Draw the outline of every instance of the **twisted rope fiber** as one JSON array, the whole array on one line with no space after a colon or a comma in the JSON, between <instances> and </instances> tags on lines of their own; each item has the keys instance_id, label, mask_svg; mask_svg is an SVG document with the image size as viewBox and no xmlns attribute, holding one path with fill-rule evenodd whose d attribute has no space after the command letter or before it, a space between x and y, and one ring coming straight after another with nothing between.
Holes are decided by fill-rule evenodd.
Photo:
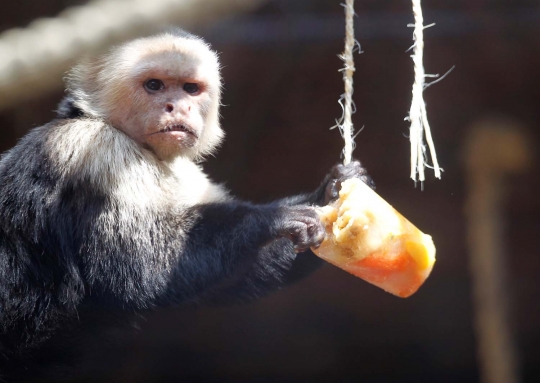
<instances>
[{"instance_id":1,"label":"twisted rope fiber","mask_svg":"<svg viewBox=\"0 0 540 383\"><path fill-rule=\"evenodd\" d=\"M339 129L344 140L343 159L344 166L348 164L352 161L352 152L354 149L353 125L351 116L355 111L352 99L353 91L353 76L355 69L353 55L356 42L354 36L354 0L346 0L345 6L346 24L346 32L344 52L339 56L344 62L344 66L341 70L343 73L343 79L345 87L345 92L341 97L339 102L343 110L343 114L341 118L336 121L336 125Z\"/></svg>"},{"instance_id":2,"label":"twisted rope fiber","mask_svg":"<svg viewBox=\"0 0 540 383\"><path fill-rule=\"evenodd\" d=\"M423 50L424 46L423 35L424 26L421 5L421 0L412 0L413 12L415 21L413 37L414 41L412 58L414 65L414 81L412 91L412 100L408 118L411 124L410 129L411 157L411 178L415 181L425 181L426 152L423 137L425 135L433 163L433 169L436 177L441 179L441 170L439 166L423 97L423 91L426 87L425 80L426 76L423 64ZM343 156L343 161L345 165L352 161L352 152L355 147L353 134L354 130L351 117L355 110L354 102L352 100L353 90L353 75L355 71L353 56L355 45L360 46L354 37L354 0L347 0L344 5L346 18L345 37L345 48L340 57L344 62L344 67L342 68L345 91L339 101L343 111L342 116L336 121L336 125L339 129L344 141Z\"/></svg>"},{"instance_id":3,"label":"twisted rope fiber","mask_svg":"<svg viewBox=\"0 0 540 383\"><path fill-rule=\"evenodd\" d=\"M410 130L411 156L411 172L410 176L416 183L417 179L421 182L425 181L426 151L423 139L424 132L433 163L433 169L436 177L441 179L441 170L438 163L435 147L427 117L426 106L423 97L423 91L426 87L425 82L426 77L423 64L423 50L424 46L423 33L424 28L421 4L421 0L412 0L413 12L415 21L413 37L414 41L412 58L414 65L415 78L412 90L412 101L408 119L411 123Z\"/></svg>"}]
</instances>

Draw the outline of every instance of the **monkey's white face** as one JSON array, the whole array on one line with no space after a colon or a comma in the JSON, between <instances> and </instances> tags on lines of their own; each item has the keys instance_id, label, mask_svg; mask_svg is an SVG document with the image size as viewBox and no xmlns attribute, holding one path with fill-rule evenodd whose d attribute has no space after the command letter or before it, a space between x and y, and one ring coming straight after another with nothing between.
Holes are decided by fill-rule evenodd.
<instances>
[{"instance_id":1,"label":"monkey's white face","mask_svg":"<svg viewBox=\"0 0 540 383\"><path fill-rule=\"evenodd\" d=\"M127 95L122 101L123 107L116 109L111 117L113 124L142 145L153 151L160 159L166 160L174 157L186 149L195 148L203 132L205 120L204 112L210 100L207 90L208 86L203 78L193 73L189 76L160 67L143 72L130 83Z\"/></svg>"},{"instance_id":2,"label":"monkey's white face","mask_svg":"<svg viewBox=\"0 0 540 383\"><path fill-rule=\"evenodd\" d=\"M89 110L95 109L97 115L105 115L112 125L155 154L159 159L167 161L181 155L193 158L198 158L212 151L220 141L223 135L219 125L220 78L217 57L202 41L164 35L153 39L136 40L106 58L100 67L95 84ZM83 67L80 72L89 78L91 72Z\"/></svg>"}]
</instances>

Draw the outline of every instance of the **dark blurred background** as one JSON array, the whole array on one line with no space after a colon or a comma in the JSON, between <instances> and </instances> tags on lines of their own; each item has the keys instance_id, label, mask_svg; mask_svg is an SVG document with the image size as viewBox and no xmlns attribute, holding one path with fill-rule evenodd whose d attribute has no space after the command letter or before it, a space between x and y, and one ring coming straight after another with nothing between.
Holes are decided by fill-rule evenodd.
<instances>
[{"instance_id":1,"label":"dark blurred background","mask_svg":"<svg viewBox=\"0 0 540 383\"><path fill-rule=\"evenodd\" d=\"M139 316L138 327L97 328L79 341L90 344L78 360L72 381L133 382L476 382L481 380L472 294L473 277L469 267L471 236L467 219L473 174L467 165L466 144L474 127L507 126L525 138L531 158L521 172L504 176L494 187L505 189L498 210L502 230L498 237L504 260L502 305L507 304L508 325L514 346L518 380L526 382L540 381L539 273L540 201L539 157L534 155L540 138L540 2L528 0L427 0L423 2L425 22L438 24L425 31L425 72L442 74L455 65L455 69L444 80L425 91L427 110L443 173L442 180L435 180L430 171L422 192L409 178L408 112L413 78L412 62L406 50L412 45L412 29L406 25L413 21L410 2L401 0L356 0L356 35L365 53L355 56L356 66L354 100L359 111L352 117L356 128L365 127L356 140L355 156L363 162L376 182L377 192L420 228L433 236L437 249L437 262L430 278L417 294L407 299L397 298L332 266L326 264L304 280L251 304L231 307L192 309L168 309ZM228 138L216 158L210 158L204 166L214 180L225 183L237 196L259 202L314 189L331 166L340 160L342 141L338 131L329 129L342 112L337 102L343 88L338 55L343 49L344 16L340 0L270 0L249 11L189 25L189 29L205 38L220 54L223 66L224 88L222 122ZM54 110L63 93L61 76L50 76L50 86L34 90L32 81L14 85L32 90L16 100L4 91L0 119L0 151L9 150L25 132L54 118ZM16 2L3 1L0 14L0 31L25 26L36 18L57 16L64 8L87 3L74 0L20 0ZM61 360L51 360L51 368L61 366Z\"/></svg>"}]
</instances>

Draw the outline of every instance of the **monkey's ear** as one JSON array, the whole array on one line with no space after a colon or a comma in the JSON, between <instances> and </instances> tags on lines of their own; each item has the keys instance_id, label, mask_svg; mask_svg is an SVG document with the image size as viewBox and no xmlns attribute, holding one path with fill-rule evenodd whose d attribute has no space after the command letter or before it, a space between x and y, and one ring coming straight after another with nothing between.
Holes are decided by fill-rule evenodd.
<instances>
[{"instance_id":1,"label":"monkey's ear","mask_svg":"<svg viewBox=\"0 0 540 383\"><path fill-rule=\"evenodd\" d=\"M66 83L67 92L73 106L81 111L83 115L87 115L98 118L104 118L104 111L99 107L100 95L99 89L103 88L99 84L100 72L104 65L104 57L99 58L85 58L68 72L64 79Z\"/></svg>"},{"instance_id":2,"label":"monkey's ear","mask_svg":"<svg viewBox=\"0 0 540 383\"><path fill-rule=\"evenodd\" d=\"M74 98L70 95L66 95L59 104L57 110L56 109L57 118L64 119L68 119L79 118L84 116L84 112L78 107L74 104Z\"/></svg>"}]
</instances>

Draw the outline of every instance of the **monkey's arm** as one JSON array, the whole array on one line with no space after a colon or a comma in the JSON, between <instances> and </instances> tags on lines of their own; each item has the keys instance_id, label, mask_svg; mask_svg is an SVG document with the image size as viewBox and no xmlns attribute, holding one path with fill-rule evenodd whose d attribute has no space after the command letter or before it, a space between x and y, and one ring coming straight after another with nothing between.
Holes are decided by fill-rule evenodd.
<instances>
[{"instance_id":1,"label":"monkey's arm","mask_svg":"<svg viewBox=\"0 0 540 383\"><path fill-rule=\"evenodd\" d=\"M182 220L190 223L186 233L186 240L178 260L178 266L172 274L171 281L168 287L168 297L174 301L204 300L211 296L221 295L221 292L235 286L246 278L246 273L253 269L261 260L261 250L275 242L286 243L289 251L285 254L276 254L275 261L265 260L264 265L267 271L274 267L273 263L284 263L279 259L294 254L294 248L301 252L312 246L317 246L325 236L317 214L312 208L305 206L283 207L276 204L256 205L239 201L232 201L223 203L201 205L190 210ZM237 291L236 299L242 299L241 291Z\"/></svg>"},{"instance_id":2,"label":"monkey's arm","mask_svg":"<svg viewBox=\"0 0 540 383\"><path fill-rule=\"evenodd\" d=\"M278 239L259 249L254 261L250 263L242 278L235 283L215 292L211 298L213 301L234 300L242 299L247 300L259 297L282 286L293 283L305 277L317 269L324 262L309 250L297 253L290 241L283 239ZM350 178L359 178L373 188L374 184L368 175L366 169L361 166L360 162L355 161L346 166L338 164L332 168L318 188L314 192L283 198L274 203L279 206L315 205L322 206L337 198L341 183Z\"/></svg>"}]
</instances>

